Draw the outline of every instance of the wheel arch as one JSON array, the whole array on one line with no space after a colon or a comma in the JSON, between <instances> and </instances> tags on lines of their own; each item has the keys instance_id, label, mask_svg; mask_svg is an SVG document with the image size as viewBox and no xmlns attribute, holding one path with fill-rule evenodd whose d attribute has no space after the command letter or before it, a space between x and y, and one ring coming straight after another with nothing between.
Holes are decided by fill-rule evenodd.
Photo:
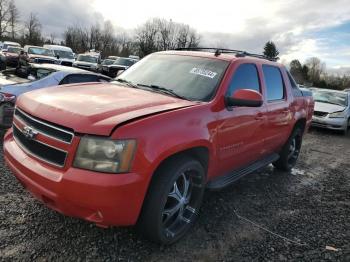
<instances>
[{"instance_id":1,"label":"wheel arch","mask_svg":"<svg viewBox=\"0 0 350 262\"><path fill-rule=\"evenodd\" d=\"M306 118L301 118L299 119L295 122L293 130L298 127L300 127L304 133L305 130L307 121Z\"/></svg>"}]
</instances>

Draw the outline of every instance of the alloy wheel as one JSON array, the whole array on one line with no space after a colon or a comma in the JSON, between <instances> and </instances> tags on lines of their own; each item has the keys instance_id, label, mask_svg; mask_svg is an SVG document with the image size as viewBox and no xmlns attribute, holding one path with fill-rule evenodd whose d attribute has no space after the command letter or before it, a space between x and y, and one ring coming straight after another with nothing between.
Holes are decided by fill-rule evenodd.
<instances>
[{"instance_id":1,"label":"alloy wheel","mask_svg":"<svg viewBox=\"0 0 350 262\"><path fill-rule=\"evenodd\" d=\"M162 216L162 222L163 228L167 237L174 237L182 232L189 224L193 222L196 216L201 201L201 197L202 179L199 175L196 170L188 170L181 173L174 182L168 194L166 202L163 209Z\"/></svg>"}]
</instances>

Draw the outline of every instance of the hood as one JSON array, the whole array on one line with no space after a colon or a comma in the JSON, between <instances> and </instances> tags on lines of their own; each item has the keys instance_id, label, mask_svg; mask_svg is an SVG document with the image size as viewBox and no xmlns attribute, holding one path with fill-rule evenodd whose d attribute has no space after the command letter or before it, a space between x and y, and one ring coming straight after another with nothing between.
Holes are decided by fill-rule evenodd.
<instances>
[{"instance_id":1,"label":"hood","mask_svg":"<svg viewBox=\"0 0 350 262\"><path fill-rule=\"evenodd\" d=\"M17 101L17 106L26 112L41 119L66 127L71 128L76 132L88 134L102 135L106 136L110 135L114 127L126 121L156 113L190 106L199 103L179 99L169 96L157 93L114 84L96 83L87 83L83 84L76 84L43 89L27 93L19 97Z\"/></svg>"},{"instance_id":2,"label":"hood","mask_svg":"<svg viewBox=\"0 0 350 262\"><path fill-rule=\"evenodd\" d=\"M39 58L40 59L46 59L55 60L56 62L57 58L49 56L40 55L34 54L28 54L28 57L31 59Z\"/></svg>"},{"instance_id":3,"label":"hood","mask_svg":"<svg viewBox=\"0 0 350 262\"><path fill-rule=\"evenodd\" d=\"M10 75L12 76L7 76L0 73L0 92L6 92L4 91L3 91L5 87L10 86L15 84L29 82L29 80L24 78L21 78L16 76Z\"/></svg>"},{"instance_id":4,"label":"hood","mask_svg":"<svg viewBox=\"0 0 350 262\"><path fill-rule=\"evenodd\" d=\"M74 64L77 65L90 66L95 65L98 63L93 63L82 61L75 61Z\"/></svg>"},{"instance_id":5,"label":"hood","mask_svg":"<svg viewBox=\"0 0 350 262\"><path fill-rule=\"evenodd\" d=\"M7 52L5 55L8 57L19 57L19 54L17 53Z\"/></svg>"},{"instance_id":6,"label":"hood","mask_svg":"<svg viewBox=\"0 0 350 262\"><path fill-rule=\"evenodd\" d=\"M340 111L344 111L346 107L344 106L343 106L332 104L320 102L315 101L315 105L314 110L317 111L329 113L339 112Z\"/></svg>"},{"instance_id":7,"label":"hood","mask_svg":"<svg viewBox=\"0 0 350 262\"><path fill-rule=\"evenodd\" d=\"M121 65L119 65L113 64L108 66L111 68L121 69L125 69L129 68L129 66Z\"/></svg>"},{"instance_id":8,"label":"hood","mask_svg":"<svg viewBox=\"0 0 350 262\"><path fill-rule=\"evenodd\" d=\"M65 58L59 58L59 61L68 62L74 63L75 61L75 59Z\"/></svg>"}]
</instances>

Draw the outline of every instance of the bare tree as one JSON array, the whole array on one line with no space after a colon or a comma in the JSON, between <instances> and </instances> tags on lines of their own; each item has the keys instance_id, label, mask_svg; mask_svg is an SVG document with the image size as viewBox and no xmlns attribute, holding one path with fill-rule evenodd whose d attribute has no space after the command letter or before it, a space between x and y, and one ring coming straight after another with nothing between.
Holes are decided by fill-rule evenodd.
<instances>
[{"instance_id":1,"label":"bare tree","mask_svg":"<svg viewBox=\"0 0 350 262\"><path fill-rule=\"evenodd\" d=\"M42 39L41 30L42 25L41 24L36 14L32 13L30 13L29 19L25 24L25 34L26 42L31 44L34 45L41 45L43 41Z\"/></svg>"},{"instance_id":2,"label":"bare tree","mask_svg":"<svg viewBox=\"0 0 350 262\"><path fill-rule=\"evenodd\" d=\"M194 48L199 46L200 42L200 37L201 36L197 35L196 31L192 30L190 30L188 42L187 46L191 48Z\"/></svg>"},{"instance_id":3,"label":"bare tree","mask_svg":"<svg viewBox=\"0 0 350 262\"><path fill-rule=\"evenodd\" d=\"M146 55L152 52L160 50L171 50L176 48L191 47L198 47L200 39L195 30L188 25L179 23L176 23L171 20L160 19L158 18L154 18L148 21L137 29L137 42L141 55Z\"/></svg>"},{"instance_id":4,"label":"bare tree","mask_svg":"<svg viewBox=\"0 0 350 262\"><path fill-rule=\"evenodd\" d=\"M0 39L4 37L4 34L8 32L9 22L9 1L7 0L0 0Z\"/></svg>"},{"instance_id":5,"label":"bare tree","mask_svg":"<svg viewBox=\"0 0 350 262\"><path fill-rule=\"evenodd\" d=\"M320 81L322 75L325 71L325 64L321 62L321 61L319 58L315 57L311 57L305 63L308 68L308 70L309 80L314 83L316 83Z\"/></svg>"},{"instance_id":6,"label":"bare tree","mask_svg":"<svg viewBox=\"0 0 350 262\"><path fill-rule=\"evenodd\" d=\"M11 0L9 3L9 25L11 29L10 34L11 32L11 38L14 39L15 39L16 35L17 27L18 22L19 24L19 12L14 2L14 0Z\"/></svg>"},{"instance_id":7,"label":"bare tree","mask_svg":"<svg viewBox=\"0 0 350 262\"><path fill-rule=\"evenodd\" d=\"M101 52L110 54L109 53L110 50L113 49L114 45L114 39L115 41L114 33L114 29L112 24L110 21L106 21L104 24L104 26L101 35L101 40L100 38L101 44Z\"/></svg>"},{"instance_id":8,"label":"bare tree","mask_svg":"<svg viewBox=\"0 0 350 262\"><path fill-rule=\"evenodd\" d=\"M155 19L148 21L140 27L137 29L136 38L141 55L145 55L149 54L158 50L157 43L157 38L158 30L157 23Z\"/></svg>"},{"instance_id":9,"label":"bare tree","mask_svg":"<svg viewBox=\"0 0 350 262\"><path fill-rule=\"evenodd\" d=\"M90 49L100 50L101 48L101 42L102 34L101 29L99 24L95 24L90 27L90 38L89 36L90 44Z\"/></svg>"}]
</instances>

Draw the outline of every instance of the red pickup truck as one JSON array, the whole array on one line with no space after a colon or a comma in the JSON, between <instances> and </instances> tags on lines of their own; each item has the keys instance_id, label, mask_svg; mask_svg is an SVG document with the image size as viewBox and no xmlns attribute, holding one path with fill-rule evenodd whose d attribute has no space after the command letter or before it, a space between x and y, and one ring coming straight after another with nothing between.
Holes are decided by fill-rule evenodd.
<instances>
[{"instance_id":1,"label":"red pickup truck","mask_svg":"<svg viewBox=\"0 0 350 262\"><path fill-rule=\"evenodd\" d=\"M4 137L4 155L7 164L24 187L49 207L64 214L81 218L103 227L136 225L145 236L156 242L170 244L182 237L193 224L198 214L205 188L219 189L229 185L243 176L271 163L277 168L288 171L295 165L300 151L303 136L311 122L314 104L311 94L300 90L284 66L261 56L231 50L201 51L162 51L148 56L119 76L115 82L80 84L45 89L24 94L17 101L13 125Z\"/></svg>"}]
</instances>

